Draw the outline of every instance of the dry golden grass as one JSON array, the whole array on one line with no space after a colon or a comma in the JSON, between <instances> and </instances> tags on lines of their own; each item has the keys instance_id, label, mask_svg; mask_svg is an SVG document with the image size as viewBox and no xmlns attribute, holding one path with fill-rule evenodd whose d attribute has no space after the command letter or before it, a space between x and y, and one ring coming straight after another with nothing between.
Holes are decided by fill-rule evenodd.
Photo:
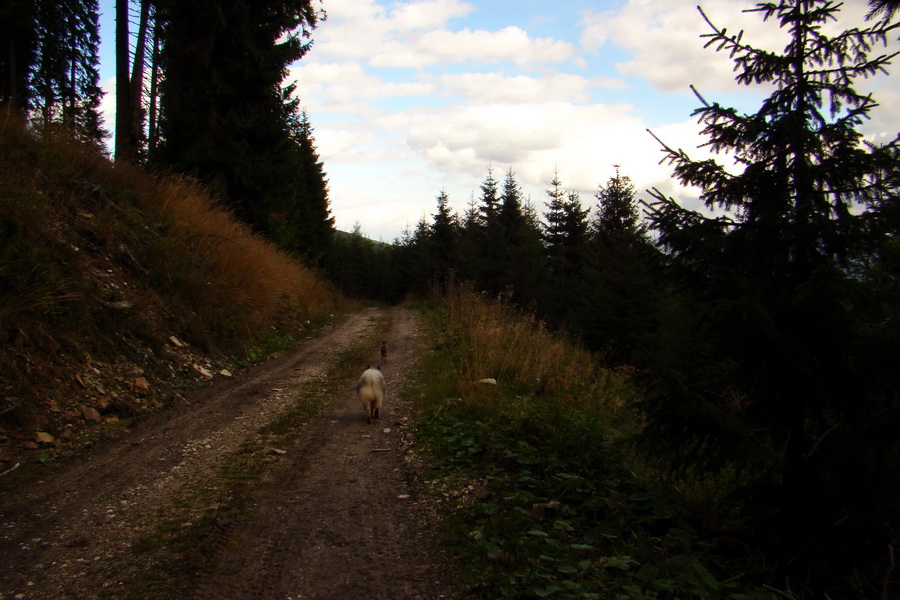
<instances>
[{"instance_id":1,"label":"dry golden grass","mask_svg":"<svg viewBox=\"0 0 900 600\"><path fill-rule=\"evenodd\" d=\"M93 287L82 281L84 274L98 269L124 277L139 276L138 288L148 287L161 303L181 313L186 328L195 332L213 332L212 343L237 353L270 327L328 315L337 308L339 296L326 280L239 221L194 179L170 175L155 176L140 167L113 163L95 147L73 138L65 130L49 127L37 133L24 126L23 120L0 108L0 224L15 233L17 246L0 247L0 279L21 281L22 289L13 294L0 294L0 313L45 312ZM50 273L45 279L31 274Z\"/></svg>"},{"instance_id":2,"label":"dry golden grass","mask_svg":"<svg viewBox=\"0 0 900 600\"><path fill-rule=\"evenodd\" d=\"M336 309L336 295L332 287L315 273L234 218L229 211L216 204L202 186L190 179L169 177L158 184L155 200L161 213L176 224L180 242L209 269L206 282L210 290L233 315L239 315L248 330L256 329L273 320L282 310L295 309L308 318L316 318Z\"/></svg>"},{"instance_id":3,"label":"dry golden grass","mask_svg":"<svg viewBox=\"0 0 900 600\"><path fill-rule=\"evenodd\" d=\"M466 285L450 284L442 293L442 303L446 310L447 333L458 351L457 386L466 401L478 404L489 404L513 393L522 396L548 394L582 410L614 417L624 409L632 392L629 382L631 372L628 368L608 369L603 367L599 357L584 350L557 333L549 331L544 323L485 295L475 293ZM497 386L476 383L485 377L497 380Z\"/></svg>"},{"instance_id":4,"label":"dry golden grass","mask_svg":"<svg viewBox=\"0 0 900 600\"><path fill-rule=\"evenodd\" d=\"M101 364L109 385L115 386L124 373L140 369L159 392L154 401L168 401L167 386L182 386L184 373L167 350L172 335L188 344L194 357L204 353L209 359L241 362L258 359L289 347L308 329L305 320L317 321L342 307L343 301L326 280L236 219L195 181L109 160L97 146L75 139L64 127L50 126L37 130L0 105L0 384L0 426L27 438L38 425L62 427L60 419L86 401L82 387L72 377L87 364ZM48 413L47 400L52 399L58 410Z\"/></svg>"}]
</instances>

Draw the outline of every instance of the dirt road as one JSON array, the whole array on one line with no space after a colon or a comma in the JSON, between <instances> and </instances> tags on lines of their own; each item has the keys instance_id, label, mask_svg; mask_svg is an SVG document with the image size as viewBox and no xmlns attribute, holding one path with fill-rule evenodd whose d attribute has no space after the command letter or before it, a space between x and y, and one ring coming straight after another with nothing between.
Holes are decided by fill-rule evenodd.
<instances>
[{"instance_id":1,"label":"dirt road","mask_svg":"<svg viewBox=\"0 0 900 600\"><path fill-rule=\"evenodd\" d=\"M222 380L187 397L187 402L154 415L130 431L49 472L44 481L2 494L0 507L0 600L159 597L153 590L168 584L166 597L204 600L329 599L333 600L461 598L449 561L429 531L405 462L404 429L411 414L402 390L414 372L419 336L414 316L402 308L364 310L288 355L257 366L233 380ZM366 364L343 365L340 360L361 345L371 365L379 363L380 339L388 340L389 354L384 370L389 392L380 420L367 426L360 405L349 390ZM286 412L314 397L327 398L319 409L309 411L301 433L279 438L270 432ZM247 480L239 510L234 510L235 481L228 481L228 472ZM240 468L253 465L253 478ZM289 446L272 446L290 438ZM172 577L180 587L172 592Z\"/></svg>"}]
</instances>

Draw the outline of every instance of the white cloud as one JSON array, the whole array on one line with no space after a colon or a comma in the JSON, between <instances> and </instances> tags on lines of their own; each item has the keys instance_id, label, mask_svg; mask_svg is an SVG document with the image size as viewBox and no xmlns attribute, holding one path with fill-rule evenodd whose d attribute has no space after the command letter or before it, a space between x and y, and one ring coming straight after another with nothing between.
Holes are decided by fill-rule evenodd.
<instances>
[{"instance_id":1,"label":"white cloud","mask_svg":"<svg viewBox=\"0 0 900 600\"><path fill-rule=\"evenodd\" d=\"M590 88L598 83L580 76L561 73L552 73L537 77L518 75L511 76L498 72L488 73L468 73L445 75L439 78L443 95L458 95L469 101L480 103L498 103L525 104L563 101L583 103L589 100Z\"/></svg>"},{"instance_id":2,"label":"white cloud","mask_svg":"<svg viewBox=\"0 0 900 600\"><path fill-rule=\"evenodd\" d=\"M428 0L430 1L415 2L395 5L391 13L391 18L397 29L401 31L427 30L444 26L451 19L465 16L474 10L472 6L466 3L453 0Z\"/></svg>"},{"instance_id":3,"label":"white cloud","mask_svg":"<svg viewBox=\"0 0 900 600\"><path fill-rule=\"evenodd\" d=\"M575 58L575 49L571 44L546 38L533 39L523 30L513 25L497 31L463 29L455 32L444 29L431 31L406 38L383 40L370 55L368 63L377 68L422 68L442 64L455 64L469 62L487 63L508 61L523 65L558 63Z\"/></svg>"},{"instance_id":4,"label":"white cloud","mask_svg":"<svg viewBox=\"0 0 900 600\"><path fill-rule=\"evenodd\" d=\"M389 9L371 0L337 0L327 6L328 19L319 25L315 35L314 54L362 60L377 68L422 68L439 64L453 64L470 61L511 61L523 64L557 63L572 59L576 54L575 48L567 42L545 38L532 39L521 27L509 26L496 31L463 28L455 31L447 28L450 21L467 15L474 10L471 5L453 0L428 0L417 2L396 3Z\"/></svg>"},{"instance_id":5,"label":"white cloud","mask_svg":"<svg viewBox=\"0 0 900 600\"><path fill-rule=\"evenodd\" d=\"M698 207L697 190L682 189L673 179L671 165L658 163L664 154L658 142L646 131L648 118L654 118L653 132L671 148L683 148L696 160L707 156L697 124L681 111L691 83L711 100L737 89L729 56L704 47L700 34L709 31L695 5L662 0L630 0L616 11L583 13L580 45L501 22L497 29L477 28L464 18L473 10L471 5L451 0L387 4L368 0L334 0L328 6L330 21L317 31L313 52L294 69L330 179L332 208L340 228L349 229L359 220L367 234L389 241L434 211L436 193L446 189L454 209L461 214L491 165L497 177L512 166L524 190L538 210L543 212L547 185L558 167L564 187L580 192L584 206L594 205L594 192L620 167L644 197L647 188L656 188L692 207ZM744 28L746 42L781 51L785 32L742 9L753 7L757 0L709 0L705 8L711 20L731 32ZM870 82L882 107L865 131L875 139L885 138L900 120L900 91L885 78ZM643 80L658 90L651 99L640 95ZM865 3L855 0L852 10L863 15Z\"/></svg>"},{"instance_id":6,"label":"white cloud","mask_svg":"<svg viewBox=\"0 0 900 600\"><path fill-rule=\"evenodd\" d=\"M713 32L693 3L672 2L668 0L631 0L618 11L588 11L582 14L582 33L580 43L585 49L595 52L609 51L612 45L624 51L631 57L616 64L618 71L625 76L645 79L662 92L684 91L690 83L702 90L713 92L734 90L737 86L734 79L733 63L726 52L715 52L715 46L703 47L709 40L700 36ZM774 18L765 23L760 12L743 12L757 6L757 0L711 0L698 3L712 23L732 34L744 30L743 41L755 47L782 52L788 41L787 31L779 28ZM823 26L823 32L832 35L851 26L866 26L867 3L858 0L844 3L837 20Z\"/></svg>"},{"instance_id":7,"label":"white cloud","mask_svg":"<svg viewBox=\"0 0 900 600\"><path fill-rule=\"evenodd\" d=\"M429 31L440 30L452 19L465 16L473 10L473 6L454 0L429 0L394 4L390 10L376 0L329 0L327 7L328 18L321 23L315 34L315 52L346 58L368 59L391 50L401 50L406 42Z\"/></svg>"},{"instance_id":8,"label":"white cloud","mask_svg":"<svg viewBox=\"0 0 900 600\"><path fill-rule=\"evenodd\" d=\"M734 88L732 64L727 56L702 47L707 42L699 36L710 31L694 3L682 3L665 0L632 0L617 12L587 12L583 14L581 44L589 50L600 51L608 44L613 44L630 54L632 58L616 63L617 70L624 76L646 79L658 89L665 92L684 91L691 82L701 89L729 90ZM703 9L714 23L733 32L742 27L755 34L763 31L766 42L771 38L771 25L759 27L757 18L742 14L742 10L755 4L754 0L718 0Z\"/></svg>"},{"instance_id":9,"label":"white cloud","mask_svg":"<svg viewBox=\"0 0 900 600\"><path fill-rule=\"evenodd\" d=\"M353 61L344 61L335 63L311 62L301 62L290 69L288 79L297 81L299 92L305 105L310 112L344 113L367 117L376 116L381 112L372 102L388 98L419 97L437 92L435 85L426 81L411 81L389 82L378 76L365 71L360 63Z\"/></svg>"},{"instance_id":10,"label":"white cloud","mask_svg":"<svg viewBox=\"0 0 900 600\"><path fill-rule=\"evenodd\" d=\"M552 177L554 169L560 167L565 187L590 195L613 174L615 164L621 165L622 171L644 187L665 187L671 175L671 167L656 164L662 156L661 147L646 130L645 124L632 115L630 105L577 105L558 102L541 104L497 104L418 111L389 119L399 126L408 126L408 131L401 136L414 152L438 172L451 173L477 180L483 176L488 164L504 169L511 165L524 183L542 189ZM655 132L670 146L682 147L700 157L698 128L695 122L690 121L661 128Z\"/></svg>"}]
</instances>

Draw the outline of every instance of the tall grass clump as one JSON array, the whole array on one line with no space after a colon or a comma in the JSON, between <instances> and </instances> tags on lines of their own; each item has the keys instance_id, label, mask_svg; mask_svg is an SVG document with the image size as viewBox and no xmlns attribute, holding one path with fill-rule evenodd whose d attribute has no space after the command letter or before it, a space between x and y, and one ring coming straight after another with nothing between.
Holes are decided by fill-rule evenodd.
<instances>
[{"instance_id":1,"label":"tall grass clump","mask_svg":"<svg viewBox=\"0 0 900 600\"><path fill-rule=\"evenodd\" d=\"M36 287L47 291L27 302L37 309L46 309L54 296L70 299L72 293L92 295L90 282L73 285L96 260L110 260L105 272L123 270L122 277L146 282L159 300L183 312L175 317L196 333L213 331L221 339L209 342L232 348L250 343L255 336L289 312L302 319L316 318L335 310L336 294L321 277L252 230L221 205L196 180L175 176L156 176L129 164L113 164L92 146L57 131L30 132L8 116L2 124L2 153L0 221L7 232L16 235L4 245L7 252L19 252L0 267L7 274L14 269L29 270L31 279L53 279ZM66 267L74 272L62 275Z\"/></svg>"},{"instance_id":2,"label":"tall grass clump","mask_svg":"<svg viewBox=\"0 0 900 600\"><path fill-rule=\"evenodd\" d=\"M455 354L454 369L460 396L473 405L500 402L504 396L547 396L581 410L613 420L622 417L627 410L633 390L629 382L631 369L624 367L610 369L603 366L600 357L581 348L561 333L552 331L540 320L492 297L474 292L468 284L450 282L441 290L434 289L431 297L438 300L445 314L441 326L443 330L441 334ZM498 385L484 384L483 379L494 379Z\"/></svg>"},{"instance_id":3,"label":"tall grass clump","mask_svg":"<svg viewBox=\"0 0 900 600\"><path fill-rule=\"evenodd\" d=\"M195 268L200 270L189 283L177 272L163 272L171 281L180 280L205 322L239 342L246 342L288 314L300 319L316 319L336 309L337 298L333 288L313 270L303 265L234 217L231 212L219 205L200 184L191 179L170 177L157 183L153 194L145 200L170 224L164 243L171 247L178 247L195 262Z\"/></svg>"}]
</instances>

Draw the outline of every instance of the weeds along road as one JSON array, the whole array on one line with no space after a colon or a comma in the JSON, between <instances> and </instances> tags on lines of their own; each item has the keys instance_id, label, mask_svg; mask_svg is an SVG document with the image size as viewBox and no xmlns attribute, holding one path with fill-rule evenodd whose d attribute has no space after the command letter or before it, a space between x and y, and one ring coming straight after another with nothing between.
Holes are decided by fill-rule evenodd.
<instances>
[{"instance_id":1,"label":"weeds along road","mask_svg":"<svg viewBox=\"0 0 900 600\"><path fill-rule=\"evenodd\" d=\"M432 599L461 597L447 558L429 532L405 461L409 406L403 391L414 372L420 341L415 315L399 308L363 310L291 353L252 368L233 380L222 380L187 397L186 403L157 413L124 434L49 470L44 479L2 492L0 506L0 600L29 599L153 598L214 600L317 599ZM389 352L384 370L389 390L380 420L368 426L351 388L366 365L380 363L380 339L387 339Z\"/></svg>"}]
</instances>

